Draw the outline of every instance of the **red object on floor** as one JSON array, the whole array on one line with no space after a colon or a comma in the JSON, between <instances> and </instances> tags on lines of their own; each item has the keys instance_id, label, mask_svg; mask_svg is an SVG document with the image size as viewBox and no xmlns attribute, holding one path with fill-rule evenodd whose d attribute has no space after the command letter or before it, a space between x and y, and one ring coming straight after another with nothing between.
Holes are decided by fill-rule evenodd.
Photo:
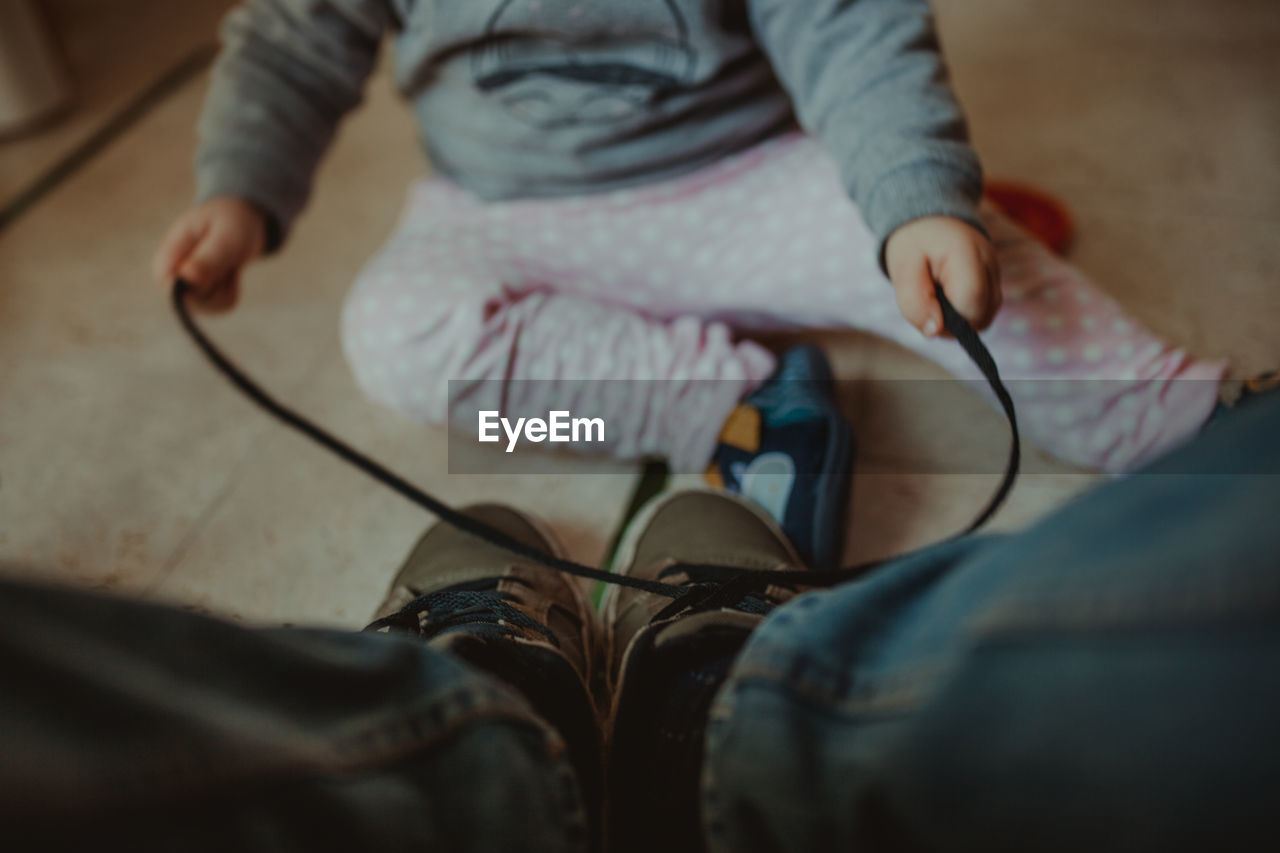
<instances>
[{"instance_id":1,"label":"red object on floor","mask_svg":"<svg viewBox=\"0 0 1280 853\"><path fill-rule=\"evenodd\" d=\"M1063 203L1047 193L1017 182L995 180L987 182L984 189L985 196L999 207L1012 219L1059 255L1065 254L1074 238L1075 232L1074 218Z\"/></svg>"}]
</instances>

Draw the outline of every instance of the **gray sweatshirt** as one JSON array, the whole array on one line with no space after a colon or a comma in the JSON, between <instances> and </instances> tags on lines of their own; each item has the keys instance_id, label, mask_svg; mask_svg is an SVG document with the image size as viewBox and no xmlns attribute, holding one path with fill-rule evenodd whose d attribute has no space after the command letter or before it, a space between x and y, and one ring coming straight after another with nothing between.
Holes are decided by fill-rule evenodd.
<instances>
[{"instance_id":1,"label":"gray sweatshirt","mask_svg":"<svg viewBox=\"0 0 1280 853\"><path fill-rule=\"evenodd\" d=\"M201 121L197 166L199 199L228 194L246 198L269 213L277 246L306 202L314 172L342 117L358 104L384 34L394 33L396 84L416 113L425 150L437 171L486 199L559 196L594 192L679 175L799 125L819 138L840 167L846 188L881 242L899 225L924 215L949 215L977 224L975 205L981 190L981 169L968 140L963 115L948 86L927 0L250 0L229 14L223 26L224 44Z\"/></svg>"}]
</instances>

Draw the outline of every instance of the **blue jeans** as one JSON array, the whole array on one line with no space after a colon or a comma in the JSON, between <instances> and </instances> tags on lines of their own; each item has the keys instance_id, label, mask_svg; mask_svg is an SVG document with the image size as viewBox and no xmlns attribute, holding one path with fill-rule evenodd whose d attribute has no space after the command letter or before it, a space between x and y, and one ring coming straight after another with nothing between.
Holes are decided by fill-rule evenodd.
<instances>
[{"instance_id":1,"label":"blue jeans","mask_svg":"<svg viewBox=\"0 0 1280 853\"><path fill-rule=\"evenodd\" d=\"M1147 473L1106 484L1019 535L957 540L891 563L861 581L799 597L770 616L751 638L713 706L704 760L703 823L709 845L722 850L1241 850L1276 840L1280 787L1280 394L1235 413ZM133 849L580 849L588 843L587 818L562 738L505 685L413 640L384 635L298 630L250 631L184 612L68 591L5 583L0 590L0 838L36 837L44 848L115 840ZM1270 474L1221 475L1250 466Z\"/></svg>"}]
</instances>

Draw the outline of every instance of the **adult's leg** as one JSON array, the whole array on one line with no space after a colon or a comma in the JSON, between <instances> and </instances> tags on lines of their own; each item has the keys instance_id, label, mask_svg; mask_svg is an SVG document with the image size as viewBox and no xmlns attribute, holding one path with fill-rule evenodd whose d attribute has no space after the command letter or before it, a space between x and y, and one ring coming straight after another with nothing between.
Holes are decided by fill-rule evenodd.
<instances>
[{"instance_id":1,"label":"adult's leg","mask_svg":"<svg viewBox=\"0 0 1280 853\"><path fill-rule=\"evenodd\" d=\"M911 850L1162 850L1255 849L1275 842L1274 805L1280 798L1280 667L1280 530L1274 519L1280 500L1280 400L1259 399L1139 475L1107 484L1017 536L954 541L884 566L861 581L799 597L776 611L753 635L712 710L704 775L704 818L712 846L723 850L840 849Z\"/></svg>"},{"instance_id":2,"label":"adult's leg","mask_svg":"<svg viewBox=\"0 0 1280 853\"><path fill-rule=\"evenodd\" d=\"M186 612L82 593L5 582L0 587L0 831L11 849L123 848L137 850L463 849L467 850L586 849L587 819L564 741L514 689L417 640L381 634L309 630L248 630Z\"/></svg>"}]
</instances>

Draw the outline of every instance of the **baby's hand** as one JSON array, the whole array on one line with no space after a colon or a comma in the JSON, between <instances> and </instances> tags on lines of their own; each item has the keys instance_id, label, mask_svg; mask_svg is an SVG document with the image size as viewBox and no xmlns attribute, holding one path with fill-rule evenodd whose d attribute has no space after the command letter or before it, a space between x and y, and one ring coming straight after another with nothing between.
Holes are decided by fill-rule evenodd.
<instances>
[{"instance_id":1,"label":"baby's hand","mask_svg":"<svg viewBox=\"0 0 1280 853\"><path fill-rule=\"evenodd\" d=\"M202 310L219 312L231 309L238 299L241 270L264 251L267 226L265 215L255 206L239 198L219 196L187 211L177 219L162 242L153 261L153 272L161 287L168 291L176 278L182 278L192 285L193 304Z\"/></svg>"},{"instance_id":2,"label":"baby's hand","mask_svg":"<svg viewBox=\"0 0 1280 853\"><path fill-rule=\"evenodd\" d=\"M886 265L902 315L926 336L933 337L943 333L941 308L936 297L934 283L938 283L955 308L979 331L990 325L1002 302L999 270L993 246L983 234L965 222L951 217L935 216L914 220L900 227L890 235L885 251Z\"/></svg>"}]
</instances>

